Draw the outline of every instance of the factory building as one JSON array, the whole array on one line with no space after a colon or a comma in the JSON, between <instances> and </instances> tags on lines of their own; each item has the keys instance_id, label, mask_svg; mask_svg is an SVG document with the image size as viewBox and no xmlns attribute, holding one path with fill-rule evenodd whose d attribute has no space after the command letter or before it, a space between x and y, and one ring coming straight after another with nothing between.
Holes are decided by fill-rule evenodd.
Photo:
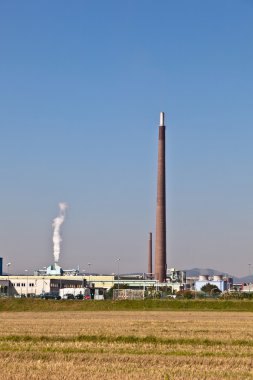
<instances>
[{"instance_id":1,"label":"factory building","mask_svg":"<svg viewBox=\"0 0 253 380\"><path fill-rule=\"evenodd\" d=\"M33 297L38 296L44 293L59 293L59 290L63 288L80 288L86 286L86 280L82 278L83 279L74 279L58 277L48 276L43 277L37 276L2 276L1 281L0 279L1 293L10 296L24 296Z\"/></svg>"},{"instance_id":2,"label":"factory building","mask_svg":"<svg viewBox=\"0 0 253 380\"><path fill-rule=\"evenodd\" d=\"M154 288L158 291L160 287L164 290L171 290L172 293L182 290L186 290L186 272L177 270L175 268L167 269L166 278L167 276L167 281L161 283L157 280L153 278L153 273L146 273L135 275L121 275L119 279L117 277L114 281L114 285L119 285L119 287L126 284L129 289L137 290L140 289Z\"/></svg>"},{"instance_id":3,"label":"factory building","mask_svg":"<svg viewBox=\"0 0 253 380\"><path fill-rule=\"evenodd\" d=\"M85 285L86 286L96 289L103 289L106 291L115 286L127 285L128 288L133 289L141 289L154 288L158 290L161 285L170 289L174 292L184 289L185 285L183 282L185 278L185 272L173 270L168 273L168 282L161 284L158 280L150 279L146 274L133 276L134 275L115 277L112 275L104 275L72 276L56 275L22 276L14 276L10 275L1 277L0 284L1 294L4 295L18 297L35 297L45 293L53 293L62 294L71 293L75 295L80 293L83 294Z\"/></svg>"},{"instance_id":4,"label":"factory building","mask_svg":"<svg viewBox=\"0 0 253 380\"><path fill-rule=\"evenodd\" d=\"M201 291L201 288L207 284L216 285L221 292L227 291L230 290L233 284L233 279L229 277L225 277L222 275L215 275L211 277L211 276L204 275L200 275L198 280L196 281L195 282L195 290L197 291Z\"/></svg>"},{"instance_id":5,"label":"factory building","mask_svg":"<svg viewBox=\"0 0 253 380\"><path fill-rule=\"evenodd\" d=\"M70 292L74 294L83 293L82 289L87 286L90 286L96 288L102 288L106 290L110 289L114 284L114 276L92 276L94 275L84 276L50 275L44 274L46 275L32 276L14 276L10 275L1 277L0 282L0 295L12 296L17 297L22 296L35 297L45 293L55 293L59 294L61 289L67 289L62 293Z\"/></svg>"},{"instance_id":6,"label":"factory building","mask_svg":"<svg viewBox=\"0 0 253 380\"><path fill-rule=\"evenodd\" d=\"M103 294L112 287L117 288L127 287L128 289L145 291L149 289L168 291L175 294L176 292L190 289L200 291L203 286L207 284L215 285L219 288L221 292L233 290L233 278L220 275L212 276L201 275L193 282L189 283L189 279L186 278L186 272L171 268L166 272L167 281L162 283L157 280L150 278L149 274L131 275L122 275L118 276L110 275L91 275L85 276L79 275L75 276L59 275L49 275L29 276L25 275L21 276L15 276L11 275L1 276L0 283L0 295L19 297L36 297L46 293L64 294L69 293L76 295L85 293L85 287L103 290ZM247 290L245 286L244 291L253 292L253 287L251 284Z\"/></svg>"}]
</instances>

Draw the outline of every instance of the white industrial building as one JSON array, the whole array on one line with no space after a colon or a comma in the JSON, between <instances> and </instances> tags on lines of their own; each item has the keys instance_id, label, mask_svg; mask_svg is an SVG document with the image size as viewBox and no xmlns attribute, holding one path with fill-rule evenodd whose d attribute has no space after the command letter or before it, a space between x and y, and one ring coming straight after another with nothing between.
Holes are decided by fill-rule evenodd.
<instances>
[{"instance_id":1,"label":"white industrial building","mask_svg":"<svg viewBox=\"0 0 253 380\"><path fill-rule=\"evenodd\" d=\"M230 277L225 277L222 275L206 276L208 275L200 275L198 280L195 281L195 290L197 291L201 291L201 288L209 283L209 284L214 285L216 285L221 292L228 291L232 287L233 283L233 279Z\"/></svg>"},{"instance_id":2,"label":"white industrial building","mask_svg":"<svg viewBox=\"0 0 253 380\"><path fill-rule=\"evenodd\" d=\"M35 276L23 275L12 276L14 275L0 276L0 293L10 296L18 296L35 297L45 293L60 293L60 289L64 294L68 293L77 294L83 294L83 290L86 285L97 288L110 289L114 284L114 276L95 276L91 275L87 276L82 276L52 275L45 275L47 274Z\"/></svg>"},{"instance_id":3,"label":"white industrial building","mask_svg":"<svg viewBox=\"0 0 253 380\"><path fill-rule=\"evenodd\" d=\"M5 286L4 293L10 296L25 296L31 297L38 296L44 293L59 293L60 288L83 288L86 283L85 279L75 279L58 276L43 276L45 277L37 276L1 276L1 280Z\"/></svg>"}]
</instances>

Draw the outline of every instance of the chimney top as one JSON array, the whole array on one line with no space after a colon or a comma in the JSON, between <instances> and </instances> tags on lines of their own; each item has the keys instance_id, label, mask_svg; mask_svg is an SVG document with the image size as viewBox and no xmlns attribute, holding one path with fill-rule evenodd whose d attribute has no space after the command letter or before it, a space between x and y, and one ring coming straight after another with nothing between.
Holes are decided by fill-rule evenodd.
<instances>
[{"instance_id":1,"label":"chimney top","mask_svg":"<svg viewBox=\"0 0 253 380\"><path fill-rule=\"evenodd\" d=\"M164 126L164 122L165 116L164 112L160 112L160 126Z\"/></svg>"}]
</instances>

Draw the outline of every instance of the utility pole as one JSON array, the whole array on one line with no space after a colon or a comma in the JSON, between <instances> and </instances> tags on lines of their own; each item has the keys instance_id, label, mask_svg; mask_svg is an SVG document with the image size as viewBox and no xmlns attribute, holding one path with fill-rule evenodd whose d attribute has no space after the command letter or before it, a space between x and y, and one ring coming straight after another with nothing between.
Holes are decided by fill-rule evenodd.
<instances>
[{"instance_id":1,"label":"utility pole","mask_svg":"<svg viewBox=\"0 0 253 380\"><path fill-rule=\"evenodd\" d=\"M120 266L119 268L120 262L120 258L117 258L118 270L118 293L119 293L119 270ZM118 295L119 295L119 294L118 294Z\"/></svg>"},{"instance_id":2,"label":"utility pole","mask_svg":"<svg viewBox=\"0 0 253 380\"><path fill-rule=\"evenodd\" d=\"M26 275L26 297L28 297L28 269L25 269Z\"/></svg>"},{"instance_id":3,"label":"utility pole","mask_svg":"<svg viewBox=\"0 0 253 380\"><path fill-rule=\"evenodd\" d=\"M249 281L249 288L248 286L249 290L249 295L251 291L251 281L250 283L251 279L251 264L248 264L249 268L249 278L250 276Z\"/></svg>"},{"instance_id":4,"label":"utility pole","mask_svg":"<svg viewBox=\"0 0 253 380\"><path fill-rule=\"evenodd\" d=\"M9 273L9 268L11 264L10 262L6 264L7 268L7 273L8 283L7 292L8 298L10 296L10 292L9 287L10 289Z\"/></svg>"}]
</instances>

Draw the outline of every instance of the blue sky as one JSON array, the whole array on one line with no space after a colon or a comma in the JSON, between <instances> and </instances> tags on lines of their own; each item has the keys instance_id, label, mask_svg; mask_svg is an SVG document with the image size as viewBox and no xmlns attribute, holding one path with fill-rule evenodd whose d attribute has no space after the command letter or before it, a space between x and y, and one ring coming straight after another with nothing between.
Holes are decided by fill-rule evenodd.
<instances>
[{"instance_id":1,"label":"blue sky","mask_svg":"<svg viewBox=\"0 0 253 380\"><path fill-rule=\"evenodd\" d=\"M167 265L176 268L211 267L238 275L248 274L248 264L253 262L253 146L253 0L191 0L65 1L24 1L0 2L0 176L1 180L0 253L6 262L12 262L11 270L16 273L45 266L52 262L52 220L58 213L58 202L65 201L69 206L66 219L62 229L62 250L59 263L65 268L79 267L87 270L90 261L92 271L112 273L117 270L116 258L120 257L120 270L124 272L147 271L148 232L155 231L157 137L160 111L166 112L167 142Z\"/></svg>"}]
</instances>

